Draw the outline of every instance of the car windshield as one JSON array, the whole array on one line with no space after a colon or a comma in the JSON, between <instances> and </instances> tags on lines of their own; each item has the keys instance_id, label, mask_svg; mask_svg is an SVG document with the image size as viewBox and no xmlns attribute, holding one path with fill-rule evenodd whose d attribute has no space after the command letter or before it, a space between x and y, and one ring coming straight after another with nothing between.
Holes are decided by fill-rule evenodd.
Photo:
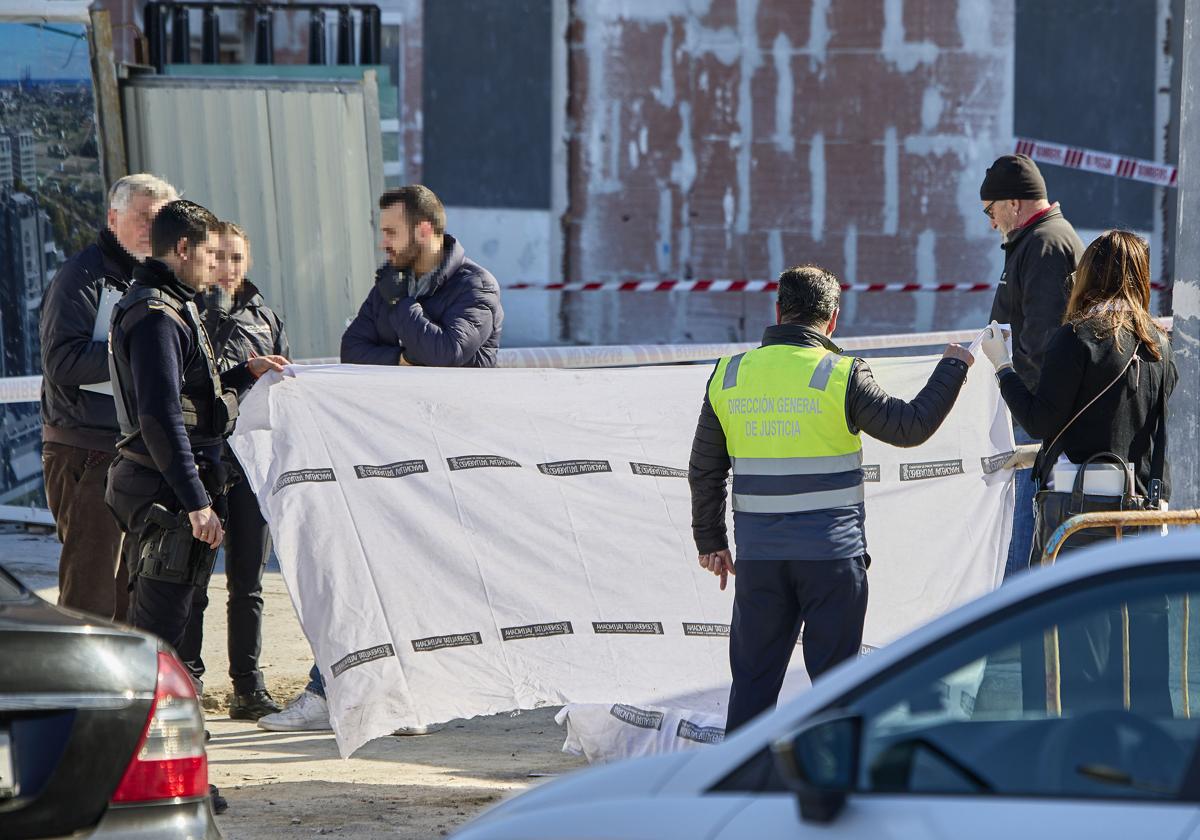
<instances>
[{"instance_id":1,"label":"car windshield","mask_svg":"<svg viewBox=\"0 0 1200 840\"><path fill-rule=\"evenodd\" d=\"M912 668L885 680L853 700L864 722L858 786L864 791L1093 797L1172 798L1178 795L1200 736L1200 717L1192 718L1192 707L1200 702L1200 640L1191 606L1200 590L1200 572L1165 574L1144 571L1055 596L1037 606L997 619L953 641Z\"/></svg>"}]
</instances>

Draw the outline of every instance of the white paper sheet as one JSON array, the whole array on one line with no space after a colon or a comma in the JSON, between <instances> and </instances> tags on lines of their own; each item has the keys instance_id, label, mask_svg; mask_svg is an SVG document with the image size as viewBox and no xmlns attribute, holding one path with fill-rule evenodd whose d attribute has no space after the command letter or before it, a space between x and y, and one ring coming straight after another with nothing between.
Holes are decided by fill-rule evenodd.
<instances>
[{"instance_id":1,"label":"white paper sheet","mask_svg":"<svg viewBox=\"0 0 1200 840\"><path fill-rule=\"evenodd\" d=\"M245 401L232 443L270 524L284 577L327 684L332 723L343 755L398 728L514 709L564 704L629 704L707 715L699 724L722 722L728 684L727 637L734 593L698 566L691 534L686 462L710 366L611 370L479 370L342 366L293 368L260 381ZM986 470L1013 448L1009 421L987 363L975 367L949 420L925 446L902 451L866 440L867 496L871 598L864 641L874 647L995 586L1002 575L1012 514L1011 473ZM913 398L937 361L933 357L872 360L878 380L897 397ZM597 755L621 748L613 743L593 748Z\"/></svg>"}]
</instances>

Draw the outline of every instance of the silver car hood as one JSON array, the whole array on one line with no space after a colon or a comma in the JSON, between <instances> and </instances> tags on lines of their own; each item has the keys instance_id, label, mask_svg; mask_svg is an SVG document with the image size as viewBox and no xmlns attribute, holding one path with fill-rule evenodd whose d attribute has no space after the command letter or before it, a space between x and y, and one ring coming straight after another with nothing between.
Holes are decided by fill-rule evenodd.
<instances>
[{"instance_id":1,"label":"silver car hood","mask_svg":"<svg viewBox=\"0 0 1200 840\"><path fill-rule=\"evenodd\" d=\"M463 830L490 822L495 819L579 802L652 796L665 785L678 770L694 759L703 754L704 750L690 750L647 757L623 760L570 773L560 778L552 780L497 804L466 825Z\"/></svg>"}]
</instances>

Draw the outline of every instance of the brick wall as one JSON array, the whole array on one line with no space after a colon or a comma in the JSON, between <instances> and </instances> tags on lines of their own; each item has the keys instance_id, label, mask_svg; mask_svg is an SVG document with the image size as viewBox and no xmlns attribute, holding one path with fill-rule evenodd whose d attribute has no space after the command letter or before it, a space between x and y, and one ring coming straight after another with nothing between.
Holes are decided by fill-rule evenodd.
<instances>
[{"instance_id":1,"label":"brick wall","mask_svg":"<svg viewBox=\"0 0 1200 840\"><path fill-rule=\"evenodd\" d=\"M1011 148L1013 0L628 0L573 0L569 33L569 202L564 273L575 281L632 278L766 278L797 262L819 262L849 281L995 282L999 274L999 240L980 211L978 187L988 163ZM774 313L770 295L599 294L568 295L563 308L563 338L577 343L755 339ZM952 328L981 322L991 301L987 294L848 295L843 307L845 331L861 333Z\"/></svg>"}]
</instances>

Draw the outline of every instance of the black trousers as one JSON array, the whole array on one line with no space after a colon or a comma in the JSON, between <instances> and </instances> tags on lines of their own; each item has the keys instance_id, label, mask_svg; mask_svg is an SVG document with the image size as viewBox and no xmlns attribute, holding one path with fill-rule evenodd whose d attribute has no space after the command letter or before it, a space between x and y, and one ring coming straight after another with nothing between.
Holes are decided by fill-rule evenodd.
<instances>
[{"instance_id":1,"label":"black trousers","mask_svg":"<svg viewBox=\"0 0 1200 840\"><path fill-rule=\"evenodd\" d=\"M270 531L261 514L256 497L247 483L243 481L234 485L228 495L228 513L223 547L228 595L227 645L229 660L229 672L235 694L247 694L266 687L259 665L261 648L263 607L262 588L263 573L271 551ZM197 587L193 597L193 609L179 654L190 667L203 673L205 666L201 656L203 637L203 614L209 602L207 590Z\"/></svg>"},{"instance_id":2,"label":"black trousers","mask_svg":"<svg viewBox=\"0 0 1200 840\"><path fill-rule=\"evenodd\" d=\"M812 681L836 665L860 653L868 594L866 556L837 560L742 561L737 564L734 608L730 640L730 662L733 680L729 701L726 729L727 735L775 704L802 627L804 664Z\"/></svg>"},{"instance_id":3,"label":"black trousers","mask_svg":"<svg viewBox=\"0 0 1200 840\"><path fill-rule=\"evenodd\" d=\"M172 511L180 511L181 504L160 473L118 456L109 469L105 500L125 535L123 549L129 570L136 570L142 542L149 530L148 515L152 505L157 502ZM129 624L157 635L178 652L183 644L185 633L194 611L194 594L200 587L148 579L138 575L132 580L128 617ZM202 691L203 662L196 668L184 658L197 689ZM224 515L224 498L219 496L212 504L220 517ZM202 613L196 609L196 621L202 621Z\"/></svg>"}]
</instances>

